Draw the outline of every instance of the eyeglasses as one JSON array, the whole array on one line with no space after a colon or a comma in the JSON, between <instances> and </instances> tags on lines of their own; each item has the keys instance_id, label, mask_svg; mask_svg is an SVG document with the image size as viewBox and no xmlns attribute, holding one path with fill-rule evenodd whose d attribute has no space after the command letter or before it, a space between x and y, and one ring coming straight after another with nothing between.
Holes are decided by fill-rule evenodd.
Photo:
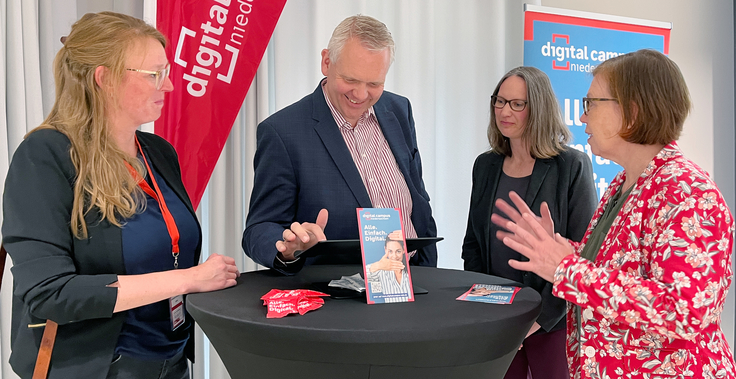
<instances>
[{"instance_id":1,"label":"eyeglasses","mask_svg":"<svg viewBox=\"0 0 736 379\"><path fill-rule=\"evenodd\" d=\"M493 107L499 109L503 109L506 104L508 103L511 109L516 112L520 112L524 110L528 102L524 100L518 99L507 100L501 97L497 96L491 96L491 103Z\"/></svg>"},{"instance_id":2,"label":"eyeglasses","mask_svg":"<svg viewBox=\"0 0 736 379\"><path fill-rule=\"evenodd\" d=\"M156 71L128 68L125 70L139 72L147 74L152 75L152 78L155 78L155 86L156 90L160 90L162 87L165 80L169 75L170 71L170 64L167 64L163 69Z\"/></svg>"},{"instance_id":3,"label":"eyeglasses","mask_svg":"<svg viewBox=\"0 0 736 379\"><path fill-rule=\"evenodd\" d=\"M616 102L618 101L617 99L609 98L591 98L585 97L583 98L582 98L584 113L585 114L587 115L589 111L590 107L590 103L596 101L612 101Z\"/></svg>"}]
</instances>

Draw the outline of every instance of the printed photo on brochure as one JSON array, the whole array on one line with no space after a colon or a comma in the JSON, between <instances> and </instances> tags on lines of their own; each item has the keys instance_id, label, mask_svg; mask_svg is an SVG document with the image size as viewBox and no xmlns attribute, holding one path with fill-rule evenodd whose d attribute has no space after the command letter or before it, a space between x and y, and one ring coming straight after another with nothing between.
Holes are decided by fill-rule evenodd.
<instances>
[{"instance_id":1,"label":"printed photo on brochure","mask_svg":"<svg viewBox=\"0 0 736 379\"><path fill-rule=\"evenodd\" d=\"M414 297L410 269L408 263L403 227L399 210L388 208L359 208L357 212L360 231L360 238L363 260L366 295L368 304L408 302L414 301Z\"/></svg>"},{"instance_id":2,"label":"printed photo on brochure","mask_svg":"<svg viewBox=\"0 0 736 379\"><path fill-rule=\"evenodd\" d=\"M499 304L511 304L516 294L520 289L520 287L483 284L474 284L469 290L456 299L457 300L480 302Z\"/></svg>"}]
</instances>

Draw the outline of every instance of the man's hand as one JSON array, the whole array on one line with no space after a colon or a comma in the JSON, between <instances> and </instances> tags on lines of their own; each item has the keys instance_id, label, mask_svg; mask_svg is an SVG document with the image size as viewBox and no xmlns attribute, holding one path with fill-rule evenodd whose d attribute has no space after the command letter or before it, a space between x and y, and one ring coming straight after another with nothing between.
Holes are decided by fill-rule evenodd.
<instances>
[{"instance_id":1,"label":"man's hand","mask_svg":"<svg viewBox=\"0 0 736 379\"><path fill-rule=\"evenodd\" d=\"M283 239L281 241L277 241L275 245L279 253L280 260L291 261L295 259L294 254L297 250L305 250L315 245L318 241L322 241L327 239L324 232L328 219L328 211L322 208L317 217L315 223L305 222L301 224L297 222L292 223L289 229L285 229L282 235Z\"/></svg>"}]
</instances>

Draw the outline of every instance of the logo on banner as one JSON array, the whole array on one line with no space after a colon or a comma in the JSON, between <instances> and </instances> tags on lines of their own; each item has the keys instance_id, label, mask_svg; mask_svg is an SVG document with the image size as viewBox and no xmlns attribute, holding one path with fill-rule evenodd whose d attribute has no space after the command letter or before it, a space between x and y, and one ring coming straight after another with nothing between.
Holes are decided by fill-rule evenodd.
<instances>
[{"instance_id":1,"label":"logo on banner","mask_svg":"<svg viewBox=\"0 0 736 379\"><path fill-rule=\"evenodd\" d=\"M239 6L239 13L234 16L234 25L228 25L230 30L225 31L225 26L228 16L229 10L220 5L212 5L209 14L210 20L200 24L199 30L191 30L185 26L181 27L174 57L174 63L186 69L183 79L188 83L186 88L188 93L195 97L202 97L206 92L208 83L212 77L225 83L230 84L244 37L249 20L247 15L251 13L253 5L251 1L238 0ZM195 61L190 65L182 56L182 52L185 45L196 50ZM220 4L229 5L230 1L219 0ZM213 26L213 21L220 26Z\"/></svg>"},{"instance_id":2,"label":"logo on banner","mask_svg":"<svg viewBox=\"0 0 736 379\"><path fill-rule=\"evenodd\" d=\"M550 39L541 48L540 54L544 57L548 57L553 58L552 63L552 69L558 70L584 72L589 73L600 63L606 60L617 56L624 53L594 49L586 45L577 47L571 43L569 35L561 34L552 34Z\"/></svg>"},{"instance_id":3,"label":"logo on banner","mask_svg":"<svg viewBox=\"0 0 736 379\"><path fill-rule=\"evenodd\" d=\"M202 196L265 51L286 0L157 0L157 27L170 41L166 48L167 55L172 61L170 77L175 89L166 95L164 108L161 116L155 125L155 132L170 142L178 152L184 184L195 208Z\"/></svg>"},{"instance_id":4,"label":"logo on banner","mask_svg":"<svg viewBox=\"0 0 736 379\"><path fill-rule=\"evenodd\" d=\"M650 21L619 18L612 16L525 5L524 26L524 65L537 67L549 77L560 104L564 121L574 136L570 146L584 153L590 158L593 166L595 185L601 197L613 178L622 169L613 162L593 154L580 117L583 113L582 100L591 83L592 77L591 73L600 63L623 54L645 48L652 48L667 54L671 25Z\"/></svg>"}]
</instances>

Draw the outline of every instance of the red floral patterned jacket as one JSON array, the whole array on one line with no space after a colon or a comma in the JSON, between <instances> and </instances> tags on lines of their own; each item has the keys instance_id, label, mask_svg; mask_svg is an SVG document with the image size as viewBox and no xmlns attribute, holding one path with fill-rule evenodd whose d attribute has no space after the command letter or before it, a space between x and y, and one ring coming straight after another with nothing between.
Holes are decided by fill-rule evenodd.
<instances>
[{"instance_id":1,"label":"red floral patterned jacket","mask_svg":"<svg viewBox=\"0 0 736 379\"><path fill-rule=\"evenodd\" d=\"M594 262L587 261L579 255L603 212L605 206L625 181L625 171L618 174L603 197L582 241L574 245L576 253L565 258L556 270L553 294L569 301L567 323L567 355L572 378L734 378L734 359L720 326L720 317L732 277L731 260L734 232L734 222L721 193L705 171L683 156L676 143L672 142L660 151L643 172L611 227Z\"/></svg>"}]
</instances>

